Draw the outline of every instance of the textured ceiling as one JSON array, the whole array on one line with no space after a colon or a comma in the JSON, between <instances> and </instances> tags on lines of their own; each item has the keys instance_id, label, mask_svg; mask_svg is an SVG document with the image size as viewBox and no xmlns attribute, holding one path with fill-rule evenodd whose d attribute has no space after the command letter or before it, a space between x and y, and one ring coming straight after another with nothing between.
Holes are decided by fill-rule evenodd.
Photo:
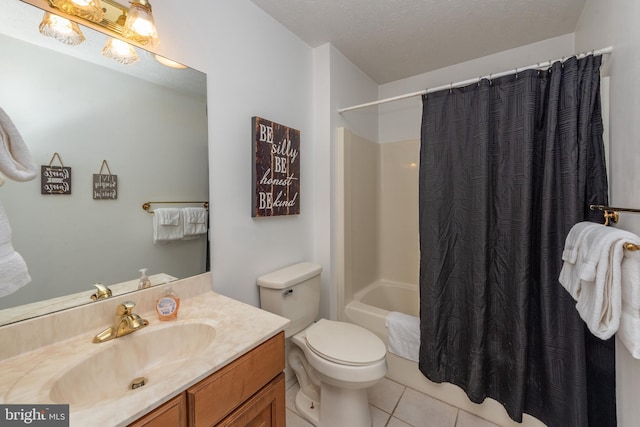
<instances>
[{"instance_id":1,"label":"textured ceiling","mask_svg":"<svg viewBox=\"0 0 640 427\"><path fill-rule=\"evenodd\" d=\"M379 84L401 79L512 48L573 32L586 0L251 0L258 6L311 46L316 47L330 42L364 72Z\"/></svg>"}]
</instances>

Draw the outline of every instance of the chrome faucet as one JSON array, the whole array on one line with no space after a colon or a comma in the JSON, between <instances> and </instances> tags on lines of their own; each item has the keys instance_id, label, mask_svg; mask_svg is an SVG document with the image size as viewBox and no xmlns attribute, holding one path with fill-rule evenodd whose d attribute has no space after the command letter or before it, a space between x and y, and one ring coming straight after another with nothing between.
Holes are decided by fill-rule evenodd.
<instances>
[{"instance_id":1,"label":"chrome faucet","mask_svg":"<svg viewBox=\"0 0 640 427\"><path fill-rule=\"evenodd\" d=\"M96 335L93 340L93 343L99 343L130 334L147 326L149 322L138 315L133 313L133 308L136 304L131 301L127 301L118 305L116 311L116 319L114 325L107 328Z\"/></svg>"},{"instance_id":2,"label":"chrome faucet","mask_svg":"<svg viewBox=\"0 0 640 427\"><path fill-rule=\"evenodd\" d=\"M112 296L112 291L107 287L99 283L93 284L96 289L95 293L91 295L91 300L95 301L108 298Z\"/></svg>"}]
</instances>

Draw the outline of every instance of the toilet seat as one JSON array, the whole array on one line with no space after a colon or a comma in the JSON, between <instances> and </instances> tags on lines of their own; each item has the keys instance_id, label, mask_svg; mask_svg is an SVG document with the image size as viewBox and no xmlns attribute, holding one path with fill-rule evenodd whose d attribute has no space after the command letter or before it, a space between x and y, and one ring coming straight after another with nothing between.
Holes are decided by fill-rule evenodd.
<instances>
[{"instance_id":1,"label":"toilet seat","mask_svg":"<svg viewBox=\"0 0 640 427\"><path fill-rule=\"evenodd\" d=\"M307 328L305 332L308 348L320 357L341 365L358 366L373 364L385 358L386 354L386 346L374 333L357 325L323 319Z\"/></svg>"}]
</instances>

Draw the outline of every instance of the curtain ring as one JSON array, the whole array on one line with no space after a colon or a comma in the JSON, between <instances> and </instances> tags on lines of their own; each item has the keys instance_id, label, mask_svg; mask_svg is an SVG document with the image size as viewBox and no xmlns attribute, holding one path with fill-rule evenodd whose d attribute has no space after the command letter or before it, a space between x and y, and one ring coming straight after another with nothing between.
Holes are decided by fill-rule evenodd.
<instances>
[{"instance_id":1,"label":"curtain ring","mask_svg":"<svg viewBox=\"0 0 640 427\"><path fill-rule=\"evenodd\" d=\"M453 84L454 83L450 82L449 89L449 93L452 93L452 90Z\"/></svg>"},{"instance_id":2,"label":"curtain ring","mask_svg":"<svg viewBox=\"0 0 640 427\"><path fill-rule=\"evenodd\" d=\"M516 68L514 69L515 73L515 77L517 81L518 78L518 69Z\"/></svg>"}]
</instances>

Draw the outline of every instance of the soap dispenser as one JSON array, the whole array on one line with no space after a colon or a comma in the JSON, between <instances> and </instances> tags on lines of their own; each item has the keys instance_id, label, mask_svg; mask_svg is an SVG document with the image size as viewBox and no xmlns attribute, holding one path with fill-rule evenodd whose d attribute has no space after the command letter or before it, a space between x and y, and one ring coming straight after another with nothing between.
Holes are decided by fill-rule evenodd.
<instances>
[{"instance_id":1,"label":"soap dispenser","mask_svg":"<svg viewBox=\"0 0 640 427\"><path fill-rule=\"evenodd\" d=\"M147 275L147 268L144 268L139 270L141 274L139 281L138 289L143 289L151 287L151 282Z\"/></svg>"},{"instance_id":2,"label":"soap dispenser","mask_svg":"<svg viewBox=\"0 0 640 427\"><path fill-rule=\"evenodd\" d=\"M170 285L165 286L163 293L156 302L156 310L158 314L159 320L163 321L176 319L177 317L180 304L180 299L177 295L173 290Z\"/></svg>"}]
</instances>

